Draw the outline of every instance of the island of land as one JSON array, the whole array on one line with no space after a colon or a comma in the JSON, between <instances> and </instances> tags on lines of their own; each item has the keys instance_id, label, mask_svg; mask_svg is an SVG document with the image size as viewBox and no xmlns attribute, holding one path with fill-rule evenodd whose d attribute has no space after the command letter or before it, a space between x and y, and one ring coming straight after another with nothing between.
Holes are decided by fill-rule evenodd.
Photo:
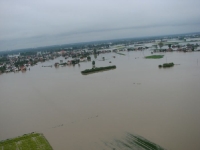
<instances>
[{"instance_id":1,"label":"island of land","mask_svg":"<svg viewBox=\"0 0 200 150\"><path fill-rule=\"evenodd\" d=\"M109 66L105 67L96 67L91 69L87 69L83 71L80 72L84 75L97 72L111 70L109 69L114 69L117 67L115 66Z\"/></svg>"},{"instance_id":2,"label":"island of land","mask_svg":"<svg viewBox=\"0 0 200 150\"><path fill-rule=\"evenodd\" d=\"M164 57L164 55L150 55L152 56L147 56L144 58L149 59L159 59Z\"/></svg>"}]
</instances>

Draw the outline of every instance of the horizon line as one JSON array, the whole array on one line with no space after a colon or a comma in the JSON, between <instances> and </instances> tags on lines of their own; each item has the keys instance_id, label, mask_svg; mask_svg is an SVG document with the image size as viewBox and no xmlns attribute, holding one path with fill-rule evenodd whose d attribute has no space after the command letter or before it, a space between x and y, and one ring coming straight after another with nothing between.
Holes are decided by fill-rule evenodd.
<instances>
[{"instance_id":1,"label":"horizon line","mask_svg":"<svg viewBox=\"0 0 200 150\"><path fill-rule=\"evenodd\" d=\"M133 37L127 38L129 37L125 38L110 39L102 40L93 41L81 42L77 42L65 44L59 44L44 46L39 46L34 48L32 47L23 48L8 50L0 50L0 52L9 52L22 50L35 49L48 47L57 46L71 45L82 44L99 42L112 41L123 40L134 39L149 38L157 38L155 37L159 38L157 37L172 36L180 35L195 34L200 34L200 31L197 32L183 33L174 34L160 35L144 36Z\"/></svg>"}]
</instances>

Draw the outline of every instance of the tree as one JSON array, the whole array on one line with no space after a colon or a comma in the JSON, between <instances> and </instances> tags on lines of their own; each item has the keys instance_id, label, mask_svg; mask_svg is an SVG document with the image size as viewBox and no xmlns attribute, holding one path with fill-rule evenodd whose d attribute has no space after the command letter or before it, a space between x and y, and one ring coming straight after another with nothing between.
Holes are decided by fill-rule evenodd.
<instances>
[{"instance_id":1,"label":"tree","mask_svg":"<svg viewBox=\"0 0 200 150\"><path fill-rule=\"evenodd\" d=\"M95 61L92 61L92 65L95 65Z\"/></svg>"},{"instance_id":2,"label":"tree","mask_svg":"<svg viewBox=\"0 0 200 150\"><path fill-rule=\"evenodd\" d=\"M96 49L94 49L94 53L96 56Z\"/></svg>"},{"instance_id":3,"label":"tree","mask_svg":"<svg viewBox=\"0 0 200 150\"><path fill-rule=\"evenodd\" d=\"M163 48L163 43L161 42L158 43L158 44L161 50L162 46Z\"/></svg>"},{"instance_id":4,"label":"tree","mask_svg":"<svg viewBox=\"0 0 200 150\"><path fill-rule=\"evenodd\" d=\"M171 48L171 44L168 44L168 47Z\"/></svg>"},{"instance_id":5,"label":"tree","mask_svg":"<svg viewBox=\"0 0 200 150\"><path fill-rule=\"evenodd\" d=\"M191 49L192 49L193 52L194 50L194 46L193 45Z\"/></svg>"},{"instance_id":6,"label":"tree","mask_svg":"<svg viewBox=\"0 0 200 150\"><path fill-rule=\"evenodd\" d=\"M90 55L89 57L88 55L87 60L90 61L91 59Z\"/></svg>"}]
</instances>

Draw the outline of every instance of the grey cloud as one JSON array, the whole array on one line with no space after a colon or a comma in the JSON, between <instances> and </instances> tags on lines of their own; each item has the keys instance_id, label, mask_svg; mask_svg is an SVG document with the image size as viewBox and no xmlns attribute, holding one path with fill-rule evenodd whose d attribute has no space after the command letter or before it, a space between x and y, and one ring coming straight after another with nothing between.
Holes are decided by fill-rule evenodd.
<instances>
[{"instance_id":1,"label":"grey cloud","mask_svg":"<svg viewBox=\"0 0 200 150\"><path fill-rule=\"evenodd\" d=\"M33 1L29 0L1 0L0 3L0 50L38 46L67 42L78 42L103 39L107 37L111 38L130 37L132 34L135 37L165 34L171 34L175 32L180 33L199 31L200 23L199 19L200 15L200 9L199 11L200 1L198 0L151 0L150 1L144 0L96 0L72 0L74 1L66 0L45 0L41 1L37 0ZM19 42L25 39L30 42L25 43ZM62 38L69 39L64 41ZM12 42L17 44L8 44ZM163 31L159 31L162 27Z\"/></svg>"}]
</instances>

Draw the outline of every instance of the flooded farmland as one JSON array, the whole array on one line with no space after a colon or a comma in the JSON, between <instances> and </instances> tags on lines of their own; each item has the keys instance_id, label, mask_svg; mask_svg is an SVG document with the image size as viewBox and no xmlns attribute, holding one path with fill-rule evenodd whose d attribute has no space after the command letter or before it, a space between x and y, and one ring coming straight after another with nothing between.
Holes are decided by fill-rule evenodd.
<instances>
[{"instance_id":1,"label":"flooded farmland","mask_svg":"<svg viewBox=\"0 0 200 150\"><path fill-rule=\"evenodd\" d=\"M150 52L133 51L135 52L121 52L126 55L120 55L113 53L101 54L95 59L92 55L92 60L95 60L96 67L116 65L117 69L82 76L81 71L92 67L92 62L81 62L80 66L48 67L41 67L45 65L48 66L60 61L61 59L65 61L62 57L42 63L30 68L30 71L4 74L0 75L0 140L15 137L26 133L35 132L42 132L55 150L64 150L68 149L75 150L98 150L121 149L118 147L111 147L106 144L118 139L123 139L127 133L138 135L155 143L168 150L199 150L200 148L200 78L200 52L182 53L183 52L161 53L165 57L161 59L144 59L144 56L150 55ZM174 62L174 67L170 68L158 68L159 65L167 62ZM105 61L102 61L102 57L105 57Z\"/></svg>"}]
</instances>

